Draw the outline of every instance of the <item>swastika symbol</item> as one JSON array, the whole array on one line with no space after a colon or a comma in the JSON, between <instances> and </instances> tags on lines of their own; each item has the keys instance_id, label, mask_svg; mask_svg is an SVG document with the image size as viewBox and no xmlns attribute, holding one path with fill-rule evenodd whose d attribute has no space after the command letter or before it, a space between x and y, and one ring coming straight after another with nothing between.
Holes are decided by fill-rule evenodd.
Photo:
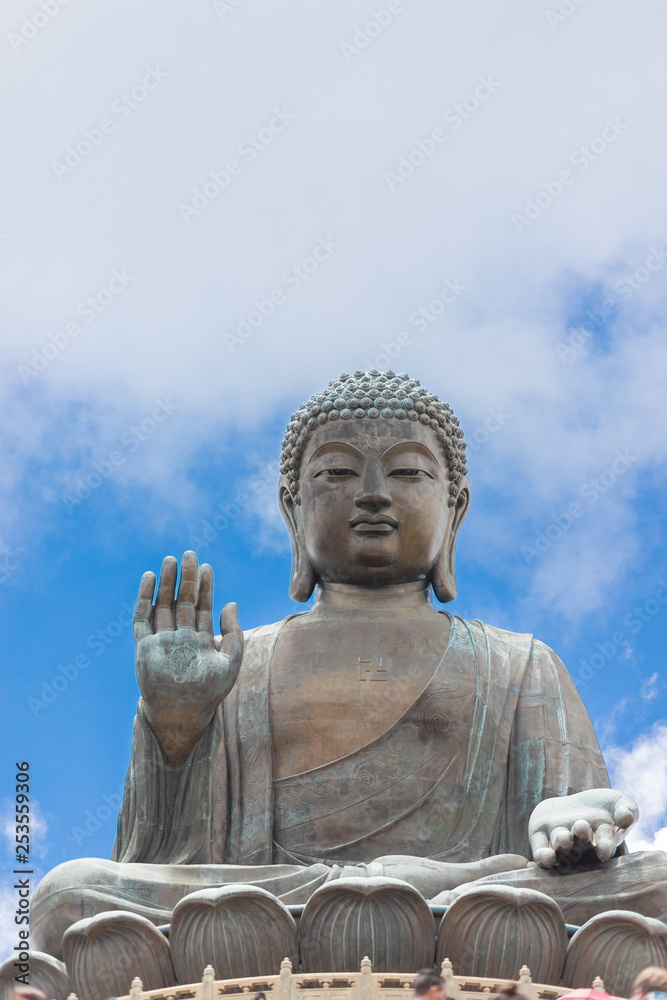
<instances>
[{"instance_id":1,"label":"swastika symbol","mask_svg":"<svg viewBox=\"0 0 667 1000\"><path fill-rule=\"evenodd\" d=\"M378 681L387 681L387 667L383 665L383 657L374 657L366 659L358 657L358 679L363 682Z\"/></svg>"}]
</instances>

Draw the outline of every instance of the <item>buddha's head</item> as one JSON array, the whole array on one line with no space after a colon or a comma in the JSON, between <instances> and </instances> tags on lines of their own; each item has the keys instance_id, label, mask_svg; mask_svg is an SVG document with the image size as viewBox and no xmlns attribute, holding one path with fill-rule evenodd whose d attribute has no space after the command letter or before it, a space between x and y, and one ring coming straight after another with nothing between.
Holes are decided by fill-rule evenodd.
<instances>
[{"instance_id":1,"label":"buddha's head","mask_svg":"<svg viewBox=\"0 0 667 1000\"><path fill-rule=\"evenodd\" d=\"M350 584L374 589L419 581L432 586L437 599L444 603L456 597L455 548L458 532L468 511L470 492L466 472L464 438L451 408L406 375L375 371L343 375L299 408L288 426L283 444L279 501L292 540L293 562L290 595L296 601L307 601L317 583Z\"/></svg>"}]
</instances>

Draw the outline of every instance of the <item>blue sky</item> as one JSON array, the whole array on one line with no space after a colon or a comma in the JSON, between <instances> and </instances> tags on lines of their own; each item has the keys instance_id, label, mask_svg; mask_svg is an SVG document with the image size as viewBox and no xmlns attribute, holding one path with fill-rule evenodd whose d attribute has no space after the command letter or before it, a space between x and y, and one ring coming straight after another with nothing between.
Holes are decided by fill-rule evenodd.
<instances>
[{"instance_id":1,"label":"blue sky","mask_svg":"<svg viewBox=\"0 0 667 1000\"><path fill-rule=\"evenodd\" d=\"M243 628L278 619L294 609L287 595L289 554L275 499L276 465L284 425L296 405L340 373L370 363L409 372L452 405L468 438L473 505L458 546L459 598L450 610L516 631L532 632L556 649L572 672L601 739L615 783L638 797L642 816L634 844L667 846L667 734L664 655L667 567L664 511L667 239L661 95L667 72L660 44L667 26L664 4L587 0L565 17L555 3L405 1L387 25L372 28L374 4L344 0L223 3L65 6L34 34L22 19L40 9L12 0L3 8L5 134L13 155L3 166L8 197L0 217L4 317L0 362L3 385L1 592L5 623L1 799L11 794L14 760L31 760L40 870L77 856L109 856L138 695L128 615L142 572L193 545L216 571L216 609L236 599ZM8 886L9 840L5 841L3 885ZM5 918L0 933L11 948L11 928Z\"/></svg>"}]
</instances>

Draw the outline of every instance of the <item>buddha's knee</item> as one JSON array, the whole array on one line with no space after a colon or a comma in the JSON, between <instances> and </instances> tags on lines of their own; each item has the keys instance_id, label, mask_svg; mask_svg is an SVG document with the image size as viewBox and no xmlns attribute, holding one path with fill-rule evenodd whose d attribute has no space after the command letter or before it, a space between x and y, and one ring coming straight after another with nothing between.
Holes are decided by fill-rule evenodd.
<instances>
[{"instance_id":1,"label":"buddha's knee","mask_svg":"<svg viewBox=\"0 0 667 1000\"><path fill-rule=\"evenodd\" d=\"M98 910L93 890L108 877L108 862L94 859L82 859L65 862L55 867L42 879L36 889L32 905L32 938L35 949L46 952L58 958L62 958L61 943L63 934L71 924L78 920L95 914Z\"/></svg>"}]
</instances>

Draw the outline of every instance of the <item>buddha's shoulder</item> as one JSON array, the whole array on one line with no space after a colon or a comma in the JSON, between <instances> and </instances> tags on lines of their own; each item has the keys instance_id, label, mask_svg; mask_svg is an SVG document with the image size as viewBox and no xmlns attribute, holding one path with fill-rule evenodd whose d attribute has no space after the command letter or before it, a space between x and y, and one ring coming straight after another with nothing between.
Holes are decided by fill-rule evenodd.
<instances>
[{"instance_id":1,"label":"buddha's shoulder","mask_svg":"<svg viewBox=\"0 0 667 1000\"><path fill-rule=\"evenodd\" d=\"M514 652L535 657L551 657L555 655L549 647L531 633L518 633L489 624L478 619L468 620L460 616L452 616L455 630L464 636L467 635L471 641L478 645L484 642L497 649L505 649L509 652Z\"/></svg>"},{"instance_id":2,"label":"buddha's shoulder","mask_svg":"<svg viewBox=\"0 0 667 1000\"><path fill-rule=\"evenodd\" d=\"M278 634L285 622L285 619L277 622L260 625L243 631L244 640L245 644L252 640L272 639Z\"/></svg>"},{"instance_id":3,"label":"buddha's shoulder","mask_svg":"<svg viewBox=\"0 0 667 1000\"><path fill-rule=\"evenodd\" d=\"M466 648L477 664L486 663L491 671L498 676L532 677L540 687L545 684L561 686L564 678L568 678L567 670L558 656L549 646L529 633L514 632L477 620L469 621L457 616L453 620L453 641L460 641L461 656L465 655Z\"/></svg>"}]
</instances>

